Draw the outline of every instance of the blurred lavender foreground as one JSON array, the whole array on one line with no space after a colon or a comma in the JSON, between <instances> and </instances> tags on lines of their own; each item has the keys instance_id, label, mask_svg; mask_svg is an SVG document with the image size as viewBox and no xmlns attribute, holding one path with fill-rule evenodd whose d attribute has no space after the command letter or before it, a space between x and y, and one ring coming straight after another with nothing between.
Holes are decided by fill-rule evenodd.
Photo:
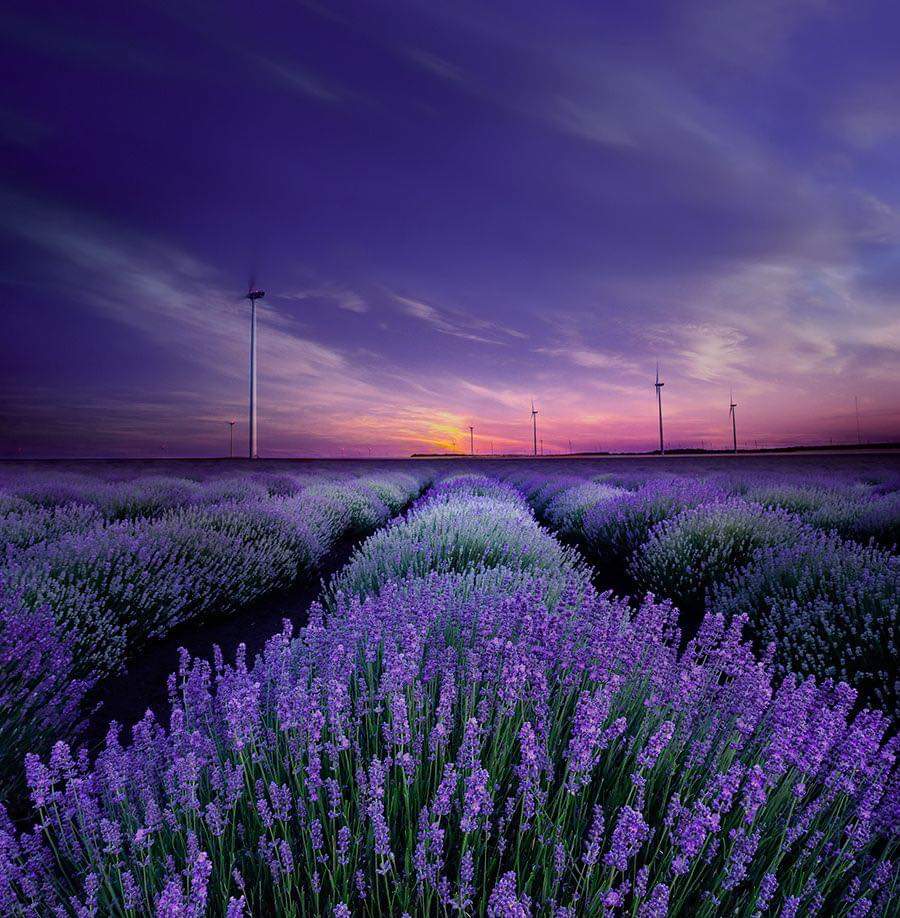
<instances>
[{"instance_id":1,"label":"blurred lavender foreground","mask_svg":"<svg viewBox=\"0 0 900 918\"><path fill-rule=\"evenodd\" d=\"M582 561L535 523L515 489L474 475L441 482L401 520L364 542L301 632L275 635L254 663L184 659L171 684L173 711L169 730L147 715L124 745L115 729L93 766L60 742L49 757L28 756L28 780L38 823L22 836L6 821L0 827L0 905L4 914L315 915L485 914L499 916L602 914L887 915L897 914L900 787L889 717L873 709L854 712L857 694L845 684L775 675L741 638L745 617L708 614L682 653L672 605L649 599L634 606L595 592Z\"/></svg>"}]
</instances>

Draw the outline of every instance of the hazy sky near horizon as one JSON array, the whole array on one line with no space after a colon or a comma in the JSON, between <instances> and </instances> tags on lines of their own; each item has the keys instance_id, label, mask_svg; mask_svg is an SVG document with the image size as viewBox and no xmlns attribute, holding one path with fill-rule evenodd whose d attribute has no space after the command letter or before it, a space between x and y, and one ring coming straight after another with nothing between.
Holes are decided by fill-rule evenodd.
<instances>
[{"instance_id":1,"label":"hazy sky near horizon","mask_svg":"<svg viewBox=\"0 0 900 918\"><path fill-rule=\"evenodd\" d=\"M524 450L530 442L530 399L535 398L545 450L652 448L656 441L655 364L660 362L669 445L724 445L730 437L728 394L734 389L740 441L778 443L856 440L855 395L864 439L900 439L900 7L885 0L695 0L623 3L421 2L58 2L6 0L0 19L0 278L5 332L0 338L0 455L161 455L214 455L227 450L229 417L240 450L246 439L248 306L241 298L251 276L268 291L260 316L260 455L390 455L467 446L472 423L479 451Z\"/></svg>"}]
</instances>

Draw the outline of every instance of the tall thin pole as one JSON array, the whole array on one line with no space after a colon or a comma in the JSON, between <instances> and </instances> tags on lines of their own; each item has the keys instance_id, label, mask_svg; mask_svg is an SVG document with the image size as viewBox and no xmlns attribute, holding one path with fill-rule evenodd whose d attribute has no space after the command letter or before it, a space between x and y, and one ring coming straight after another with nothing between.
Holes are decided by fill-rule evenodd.
<instances>
[{"instance_id":1,"label":"tall thin pole","mask_svg":"<svg viewBox=\"0 0 900 918\"><path fill-rule=\"evenodd\" d=\"M537 442L536 423L536 419L538 412L535 410L533 400L532 403L532 407L533 435L533 455L537 457Z\"/></svg>"},{"instance_id":2,"label":"tall thin pole","mask_svg":"<svg viewBox=\"0 0 900 918\"><path fill-rule=\"evenodd\" d=\"M257 373L256 368L257 334L256 300L250 297L251 309L250 363L249 398L249 459L256 459L258 454L256 401L257 397Z\"/></svg>"},{"instance_id":3,"label":"tall thin pole","mask_svg":"<svg viewBox=\"0 0 900 918\"><path fill-rule=\"evenodd\" d=\"M736 425L736 410L737 405L733 400L733 390L730 390L729 403L729 411L732 420L733 436L733 452L737 454Z\"/></svg>"},{"instance_id":4,"label":"tall thin pole","mask_svg":"<svg viewBox=\"0 0 900 918\"><path fill-rule=\"evenodd\" d=\"M474 457L474 427L470 425L469 430L470 428L470 454Z\"/></svg>"},{"instance_id":5,"label":"tall thin pole","mask_svg":"<svg viewBox=\"0 0 900 918\"><path fill-rule=\"evenodd\" d=\"M228 421L230 432L229 454L229 458L233 458L233 436L234 432L235 420Z\"/></svg>"},{"instance_id":6,"label":"tall thin pole","mask_svg":"<svg viewBox=\"0 0 900 918\"><path fill-rule=\"evenodd\" d=\"M257 416L257 314L256 305L257 301L265 296L265 291L254 289L252 284L246 296L251 305L251 320L249 386L249 430L248 434L249 458L254 459L258 458Z\"/></svg>"},{"instance_id":7,"label":"tall thin pole","mask_svg":"<svg viewBox=\"0 0 900 918\"><path fill-rule=\"evenodd\" d=\"M854 396L855 404L856 421L858 445L861 445L861 432L859 416L858 396Z\"/></svg>"},{"instance_id":8,"label":"tall thin pole","mask_svg":"<svg viewBox=\"0 0 900 918\"><path fill-rule=\"evenodd\" d=\"M662 456L664 453L663 419L661 397L661 388L665 385L659 381L659 368L657 363L656 380L655 385L658 402L659 428L659 451Z\"/></svg>"}]
</instances>

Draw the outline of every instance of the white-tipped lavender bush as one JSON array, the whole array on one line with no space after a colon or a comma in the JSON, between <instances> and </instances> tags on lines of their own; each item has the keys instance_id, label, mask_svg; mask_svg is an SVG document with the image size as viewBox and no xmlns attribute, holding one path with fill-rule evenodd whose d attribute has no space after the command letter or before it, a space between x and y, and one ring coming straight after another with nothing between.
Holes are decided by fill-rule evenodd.
<instances>
[{"instance_id":1,"label":"white-tipped lavender bush","mask_svg":"<svg viewBox=\"0 0 900 918\"><path fill-rule=\"evenodd\" d=\"M330 594L373 595L386 583L431 572L441 573L475 571L497 567L540 572L556 582L575 565L575 556L543 531L520 498L504 491L495 482L496 496L480 493L482 485L476 485L477 493L471 493L469 482L449 482L412 509L400 523L381 530L360 546L331 585Z\"/></svg>"},{"instance_id":2,"label":"white-tipped lavender bush","mask_svg":"<svg viewBox=\"0 0 900 918\"><path fill-rule=\"evenodd\" d=\"M567 537L580 537L583 531L583 524L586 514L598 506L629 493L621 488L614 487L602 482L588 481L573 487L566 488L555 495L546 506L543 512L543 516L554 530Z\"/></svg>"},{"instance_id":3,"label":"white-tipped lavender bush","mask_svg":"<svg viewBox=\"0 0 900 918\"><path fill-rule=\"evenodd\" d=\"M639 589L670 600L688 616L700 616L708 590L750 562L756 551L764 547L788 544L798 539L803 532L803 524L798 517L781 510L773 510L735 498L710 504L702 504L656 524L632 557L629 568L631 577Z\"/></svg>"},{"instance_id":4,"label":"white-tipped lavender bush","mask_svg":"<svg viewBox=\"0 0 900 918\"><path fill-rule=\"evenodd\" d=\"M78 672L102 676L118 670L128 655L188 619L232 613L263 594L286 587L298 579L312 576L325 556L339 540L368 532L385 522L391 513L376 493L350 479L343 483L320 481L290 496L270 497L261 482L230 479L185 488L179 479L170 487L157 481L136 480L134 501L123 498L131 482L91 483L91 493L97 501L115 491L117 505L134 518L106 524L95 510L67 501L49 501L47 483L40 478L38 491L44 498L26 520L14 512L0 519L0 533L5 525L10 537L4 567L11 587L19 592L27 608L48 607L71 644ZM153 515L142 515L162 494L166 503L180 493L188 505ZM382 478L405 492L407 502L420 490L419 480L407 475L394 480L387 475Z\"/></svg>"},{"instance_id":5,"label":"white-tipped lavender bush","mask_svg":"<svg viewBox=\"0 0 900 918\"><path fill-rule=\"evenodd\" d=\"M719 485L696 479L665 477L652 479L635 491L623 491L595 504L583 516L579 540L590 559L602 569L608 569L614 577L625 573L633 555L647 539L652 528L659 523L699 504L710 503L725 499L725 493Z\"/></svg>"},{"instance_id":6,"label":"white-tipped lavender bush","mask_svg":"<svg viewBox=\"0 0 900 918\"><path fill-rule=\"evenodd\" d=\"M860 485L840 487L785 482L748 489L746 497L765 506L784 509L797 514L807 523L823 530L835 532L844 537L863 543L873 540L885 547L894 548L900 539L900 493L873 494L869 488Z\"/></svg>"}]
</instances>

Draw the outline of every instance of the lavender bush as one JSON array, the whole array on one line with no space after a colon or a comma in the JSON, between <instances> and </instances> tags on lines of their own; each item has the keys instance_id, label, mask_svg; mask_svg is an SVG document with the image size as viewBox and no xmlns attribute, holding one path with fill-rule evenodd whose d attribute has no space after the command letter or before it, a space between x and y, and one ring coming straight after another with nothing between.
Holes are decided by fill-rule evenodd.
<instances>
[{"instance_id":1,"label":"lavender bush","mask_svg":"<svg viewBox=\"0 0 900 918\"><path fill-rule=\"evenodd\" d=\"M102 523L102 518L96 507L79 504L67 504L50 507L35 507L26 503L23 507L0 514L0 544L4 545L8 553L14 549L24 549L40 542L56 540L69 533L82 532L96 527Z\"/></svg>"},{"instance_id":2,"label":"lavender bush","mask_svg":"<svg viewBox=\"0 0 900 918\"><path fill-rule=\"evenodd\" d=\"M631 577L640 589L672 600L675 605L689 616L699 616L703 611L706 595L711 586L733 575L750 561L757 550L764 547L790 544L799 538L804 526L797 516L780 510L771 510L736 498L715 503L703 504L657 524L635 553L630 564Z\"/></svg>"},{"instance_id":3,"label":"lavender bush","mask_svg":"<svg viewBox=\"0 0 900 918\"><path fill-rule=\"evenodd\" d=\"M538 516L542 517L551 501L558 495L573 488L580 487L586 483L586 479L580 476L568 475L548 474L544 472L525 469L508 475L507 482L513 485L524 495L529 505Z\"/></svg>"},{"instance_id":4,"label":"lavender bush","mask_svg":"<svg viewBox=\"0 0 900 918\"><path fill-rule=\"evenodd\" d=\"M343 484L325 482L309 486L293 496L260 498L256 493L244 502L227 502L208 506L193 504L152 517L97 524L38 542L7 556L6 577L28 608L50 607L59 626L69 634L79 671L101 676L119 669L126 657L151 640L162 636L179 623L210 614L226 614L242 607L257 597L314 574L319 564L339 539L375 529L391 514L376 492L352 481ZM73 503L40 512L51 518L43 524L48 531L56 517L80 521L89 512ZM418 491L417 480L394 481L398 487L408 487L407 499Z\"/></svg>"},{"instance_id":5,"label":"lavender bush","mask_svg":"<svg viewBox=\"0 0 900 918\"><path fill-rule=\"evenodd\" d=\"M583 530L583 522L586 514L599 505L605 504L617 498L630 493L620 488L614 487L602 482L591 481L560 491L548 504L543 514L553 529L567 536L579 536Z\"/></svg>"},{"instance_id":6,"label":"lavender bush","mask_svg":"<svg viewBox=\"0 0 900 918\"><path fill-rule=\"evenodd\" d=\"M516 570L541 570L558 582L560 573L575 567L574 556L540 528L516 491L480 476L465 476L445 481L413 506L402 522L379 531L359 547L333 584L332 592L366 596L376 593L383 584L409 576L420 576L430 572L468 572L500 567Z\"/></svg>"},{"instance_id":7,"label":"lavender bush","mask_svg":"<svg viewBox=\"0 0 900 918\"><path fill-rule=\"evenodd\" d=\"M860 484L841 487L822 485L783 483L753 488L747 491L747 498L769 507L781 508L797 514L806 522L821 529L836 532L842 536L863 543L873 540L888 548L895 548L900 540L900 493L873 494L869 488Z\"/></svg>"},{"instance_id":8,"label":"lavender bush","mask_svg":"<svg viewBox=\"0 0 900 918\"><path fill-rule=\"evenodd\" d=\"M35 913L203 915L485 914L495 916L602 914L808 914L888 916L897 910L900 788L886 716L871 710L851 717L855 694L848 686L787 679L775 691L769 670L740 638L742 621L710 616L682 655L672 607L646 601L638 609L585 589L570 556L552 552L572 584L548 604L544 565L490 572L486 589L458 590L463 573L398 568L381 579L375 596L339 595L332 610L319 609L296 638L289 629L271 639L254 665L185 659L171 686L173 712L168 730L147 715L123 746L115 728L93 767L60 743L48 758L29 757L28 776L38 824L22 836L0 817L0 906L5 914ZM457 495L423 507L390 531L414 533L421 516L486 500L501 515L516 507L507 495ZM524 526L533 551L551 550L538 526ZM485 520L458 513L454 525L480 532Z\"/></svg>"},{"instance_id":9,"label":"lavender bush","mask_svg":"<svg viewBox=\"0 0 900 918\"><path fill-rule=\"evenodd\" d=\"M781 676L791 672L843 680L854 686L863 698L896 716L899 693L897 664L900 621L897 602L900 595L900 559L885 551L842 540L837 534L806 530L794 544L767 547L758 552L747 567L713 588L710 609L728 616L747 615L753 640L761 648L772 645L776 673Z\"/></svg>"},{"instance_id":10,"label":"lavender bush","mask_svg":"<svg viewBox=\"0 0 900 918\"><path fill-rule=\"evenodd\" d=\"M60 736L76 736L83 717L83 702L91 683L75 677L72 651L59 632L51 614L44 608L31 610L22 606L19 597L5 587L0 578L0 799L7 799L24 786L21 764L26 752L48 752L53 741Z\"/></svg>"},{"instance_id":11,"label":"lavender bush","mask_svg":"<svg viewBox=\"0 0 900 918\"><path fill-rule=\"evenodd\" d=\"M726 497L720 486L703 480L674 477L652 479L635 491L624 491L597 503L585 513L578 538L591 560L602 568L607 568L616 576L626 572L633 555L644 543L655 525L703 503L713 503Z\"/></svg>"}]
</instances>

